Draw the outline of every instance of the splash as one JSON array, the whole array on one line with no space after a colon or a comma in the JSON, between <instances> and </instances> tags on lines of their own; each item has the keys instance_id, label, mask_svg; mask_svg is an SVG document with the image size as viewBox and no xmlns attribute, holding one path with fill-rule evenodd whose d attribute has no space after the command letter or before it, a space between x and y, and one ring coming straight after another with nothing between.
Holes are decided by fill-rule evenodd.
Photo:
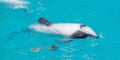
<instances>
[{"instance_id":1,"label":"splash","mask_svg":"<svg viewBox=\"0 0 120 60\"><path fill-rule=\"evenodd\" d=\"M32 14L30 13L35 13L35 15L41 15L46 9L44 6L44 2L40 1L38 2L34 2L36 3L31 2L31 4L26 10L27 13Z\"/></svg>"},{"instance_id":2,"label":"splash","mask_svg":"<svg viewBox=\"0 0 120 60\"><path fill-rule=\"evenodd\" d=\"M104 38L102 31L99 35L101 37L99 38Z\"/></svg>"},{"instance_id":3,"label":"splash","mask_svg":"<svg viewBox=\"0 0 120 60\"><path fill-rule=\"evenodd\" d=\"M43 7L43 3L42 2L38 2L38 3L40 6L40 10L43 11L47 8L45 8Z\"/></svg>"},{"instance_id":4,"label":"splash","mask_svg":"<svg viewBox=\"0 0 120 60\"><path fill-rule=\"evenodd\" d=\"M1 2L6 4L12 8L15 9L24 8L28 8L27 5L31 3L30 2L23 0L4 0L0 1Z\"/></svg>"},{"instance_id":5,"label":"splash","mask_svg":"<svg viewBox=\"0 0 120 60\"><path fill-rule=\"evenodd\" d=\"M99 40L97 39L91 39L91 44L90 45L91 47L95 47L99 45L99 44L103 42L104 38L103 33L100 33L99 35L100 39Z\"/></svg>"}]
</instances>

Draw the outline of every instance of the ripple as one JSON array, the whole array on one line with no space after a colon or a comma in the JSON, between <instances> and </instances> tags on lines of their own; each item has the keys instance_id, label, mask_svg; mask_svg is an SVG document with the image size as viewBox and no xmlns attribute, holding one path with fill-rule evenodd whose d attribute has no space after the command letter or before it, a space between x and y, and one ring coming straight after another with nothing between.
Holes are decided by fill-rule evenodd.
<instances>
[{"instance_id":1,"label":"ripple","mask_svg":"<svg viewBox=\"0 0 120 60\"><path fill-rule=\"evenodd\" d=\"M65 52L71 52L76 51L76 49L69 47L63 47L65 48L61 48L59 49Z\"/></svg>"}]
</instances>

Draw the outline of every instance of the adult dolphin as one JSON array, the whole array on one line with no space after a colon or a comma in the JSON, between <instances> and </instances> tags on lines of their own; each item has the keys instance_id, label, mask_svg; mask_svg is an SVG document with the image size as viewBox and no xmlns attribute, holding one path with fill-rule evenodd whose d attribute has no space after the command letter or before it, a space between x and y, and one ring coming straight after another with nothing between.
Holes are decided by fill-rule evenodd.
<instances>
[{"instance_id":1,"label":"adult dolphin","mask_svg":"<svg viewBox=\"0 0 120 60\"><path fill-rule=\"evenodd\" d=\"M30 28L40 32L49 33L56 34L60 35L67 36L67 38L63 40L59 41L62 42L68 42L74 39L81 38L81 39L89 37L96 38L100 37L88 26L84 24L72 23L56 23L54 24L48 21L47 19L43 18L39 18L38 22L40 23L33 24L28 27Z\"/></svg>"}]
</instances>

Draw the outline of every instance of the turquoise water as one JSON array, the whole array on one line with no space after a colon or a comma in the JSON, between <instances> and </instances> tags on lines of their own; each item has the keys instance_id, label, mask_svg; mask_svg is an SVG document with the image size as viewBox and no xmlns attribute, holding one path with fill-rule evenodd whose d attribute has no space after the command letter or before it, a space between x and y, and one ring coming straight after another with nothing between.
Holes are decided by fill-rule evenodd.
<instances>
[{"instance_id":1,"label":"turquoise water","mask_svg":"<svg viewBox=\"0 0 120 60\"><path fill-rule=\"evenodd\" d=\"M28 2L30 3L22 4L14 3L10 4L10 2L5 2L8 1L1 0L0 3L0 60L120 60L120 31L119 33L120 29L120 0L71 0L67 1L63 0L18 0L12 0L10 1L15 1L25 3L23 2ZM49 20L54 23L60 23L58 22L65 23L83 23L88 25L91 26L100 37L99 39L88 38L86 39L76 39L73 41L68 43L60 44L56 43L55 41L65 38L63 37L56 36L54 35L44 34L39 32L33 31L28 29L28 26L32 24L37 23L37 20L41 17L43 17ZM58 49L56 50L52 50L48 49L48 48L53 45L54 45L58 47ZM37 47L41 47L41 49L37 52L31 51L32 48L36 48Z\"/></svg>"}]
</instances>

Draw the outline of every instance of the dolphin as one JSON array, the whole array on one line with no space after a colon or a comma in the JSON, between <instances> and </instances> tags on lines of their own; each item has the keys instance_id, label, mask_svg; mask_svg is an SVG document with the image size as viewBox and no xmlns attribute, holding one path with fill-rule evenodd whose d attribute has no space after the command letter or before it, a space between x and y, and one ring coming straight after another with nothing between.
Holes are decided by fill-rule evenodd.
<instances>
[{"instance_id":1,"label":"dolphin","mask_svg":"<svg viewBox=\"0 0 120 60\"><path fill-rule=\"evenodd\" d=\"M65 39L58 42L68 42L73 40L74 39L81 39L89 37L94 38L99 38L99 36L88 26L84 24L72 23L52 23L46 19L44 18L39 18L38 23L30 25L29 28L37 31L45 33L54 34L65 36L68 38Z\"/></svg>"}]
</instances>

